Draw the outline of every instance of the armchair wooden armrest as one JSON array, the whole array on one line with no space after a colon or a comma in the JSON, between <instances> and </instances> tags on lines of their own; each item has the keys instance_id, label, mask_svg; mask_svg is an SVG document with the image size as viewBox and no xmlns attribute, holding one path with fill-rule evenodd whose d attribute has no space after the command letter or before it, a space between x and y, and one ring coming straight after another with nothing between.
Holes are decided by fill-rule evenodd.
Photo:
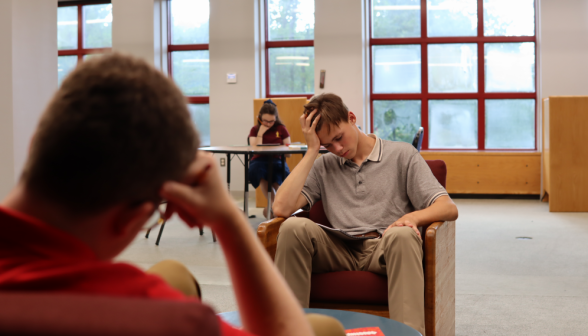
<instances>
[{"instance_id":1,"label":"armchair wooden armrest","mask_svg":"<svg viewBox=\"0 0 588 336\"><path fill-rule=\"evenodd\" d=\"M446 222L436 222L429 225L426 229L424 245L424 266L425 288L425 322L427 335L455 335L455 221L448 221Z\"/></svg>"},{"instance_id":2,"label":"armchair wooden armrest","mask_svg":"<svg viewBox=\"0 0 588 336\"><path fill-rule=\"evenodd\" d=\"M279 216L270 220L263 222L258 226L257 233L258 237L261 241L266 250L272 259L274 261L276 251L277 243L277 238L281 224L287 219Z\"/></svg>"}]
</instances>

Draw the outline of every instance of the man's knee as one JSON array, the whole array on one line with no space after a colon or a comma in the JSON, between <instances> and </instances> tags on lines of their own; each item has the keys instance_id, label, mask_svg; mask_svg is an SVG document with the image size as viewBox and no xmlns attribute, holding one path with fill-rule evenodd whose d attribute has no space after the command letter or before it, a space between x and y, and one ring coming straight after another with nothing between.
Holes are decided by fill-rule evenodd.
<instances>
[{"instance_id":1,"label":"man's knee","mask_svg":"<svg viewBox=\"0 0 588 336\"><path fill-rule=\"evenodd\" d=\"M199 284L191 273L184 264L174 260L164 260L154 265L145 272L157 275L164 279L169 285L187 296L201 297L201 292Z\"/></svg>"},{"instance_id":2,"label":"man's knee","mask_svg":"<svg viewBox=\"0 0 588 336\"><path fill-rule=\"evenodd\" d=\"M286 238L297 237L301 236L305 234L307 229L306 228L307 222L311 222L308 219L304 218L290 217L284 221L280 227L278 239L282 238L282 239Z\"/></svg>"},{"instance_id":3,"label":"man's knee","mask_svg":"<svg viewBox=\"0 0 588 336\"><path fill-rule=\"evenodd\" d=\"M390 247L411 246L415 246L422 247L422 241L412 227L395 227L386 231L386 232L382 239L386 247Z\"/></svg>"},{"instance_id":4,"label":"man's knee","mask_svg":"<svg viewBox=\"0 0 588 336\"><path fill-rule=\"evenodd\" d=\"M345 336L345 330L343 326L340 321L332 317L320 314L306 314L306 317L312 328L316 336Z\"/></svg>"}]
</instances>

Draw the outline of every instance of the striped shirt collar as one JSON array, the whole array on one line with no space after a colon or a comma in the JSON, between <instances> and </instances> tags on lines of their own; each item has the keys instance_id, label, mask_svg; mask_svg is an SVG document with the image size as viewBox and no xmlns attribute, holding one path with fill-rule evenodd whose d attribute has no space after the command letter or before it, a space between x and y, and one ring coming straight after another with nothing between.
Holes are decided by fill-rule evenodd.
<instances>
[{"instance_id":1,"label":"striped shirt collar","mask_svg":"<svg viewBox=\"0 0 588 336\"><path fill-rule=\"evenodd\" d=\"M371 161L378 162L382 160L382 139L380 139L377 135L372 133L373 134L368 134L368 136L376 140L373 148L371 152L367 158L366 161ZM339 157L339 161L341 165L345 164L346 161L351 161L342 157Z\"/></svg>"}]
</instances>

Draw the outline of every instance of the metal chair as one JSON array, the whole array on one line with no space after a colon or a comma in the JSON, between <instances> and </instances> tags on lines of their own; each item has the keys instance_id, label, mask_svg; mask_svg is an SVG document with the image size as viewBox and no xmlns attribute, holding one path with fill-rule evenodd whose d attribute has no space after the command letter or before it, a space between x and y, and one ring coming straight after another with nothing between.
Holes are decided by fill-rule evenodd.
<instances>
[{"instance_id":1,"label":"metal chair","mask_svg":"<svg viewBox=\"0 0 588 336\"><path fill-rule=\"evenodd\" d=\"M422 144L423 138L424 128L422 127L421 126L415 135L415 136L412 143L415 148L420 152Z\"/></svg>"},{"instance_id":2,"label":"metal chair","mask_svg":"<svg viewBox=\"0 0 588 336\"><path fill-rule=\"evenodd\" d=\"M161 225L155 244L158 246L167 220L163 218L163 214L165 213L165 209L161 210L161 206L168 203L164 200L159 206L158 210L160 214L160 216L156 223L149 228L146 233L145 238L149 238L150 231L157 225ZM216 237L214 232L212 232L213 240L213 242L216 242ZM199 230L201 236L205 233L201 227Z\"/></svg>"}]
</instances>

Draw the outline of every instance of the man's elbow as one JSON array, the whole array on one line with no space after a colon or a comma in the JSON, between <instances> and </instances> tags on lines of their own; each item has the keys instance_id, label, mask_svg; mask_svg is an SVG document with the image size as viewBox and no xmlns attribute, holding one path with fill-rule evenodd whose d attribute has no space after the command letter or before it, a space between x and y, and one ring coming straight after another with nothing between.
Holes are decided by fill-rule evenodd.
<instances>
[{"instance_id":1,"label":"man's elbow","mask_svg":"<svg viewBox=\"0 0 588 336\"><path fill-rule=\"evenodd\" d=\"M455 204L451 204L450 209L449 215L450 221L454 221L457 220L458 216L458 209L456 205Z\"/></svg>"},{"instance_id":2,"label":"man's elbow","mask_svg":"<svg viewBox=\"0 0 588 336\"><path fill-rule=\"evenodd\" d=\"M287 213L287 209L284 209L284 206L278 202L276 200L273 205L273 209L272 210L275 217L281 217L285 218L289 216L290 214L291 213Z\"/></svg>"}]
</instances>

